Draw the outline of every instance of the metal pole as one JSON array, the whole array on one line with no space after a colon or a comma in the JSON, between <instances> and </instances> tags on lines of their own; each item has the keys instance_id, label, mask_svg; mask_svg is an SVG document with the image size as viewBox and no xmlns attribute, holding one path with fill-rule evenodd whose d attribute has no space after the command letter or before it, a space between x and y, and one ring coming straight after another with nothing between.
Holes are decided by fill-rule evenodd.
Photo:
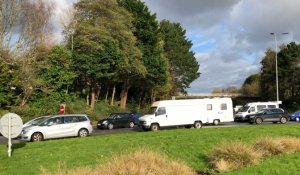
<instances>
[{"instance_id":1,"label":"metal pole","mask_svg":"<svg viewBox=\"0 0 300 175\"><path fill-rule=\"evenodd\" d=\"M277 37L275 33L274 32L275 41L275 45L276 59L275 57L276 61L276 98L278 103L279 99L279 91L278 88L279 90L278 83L278 61L277 54L278 50L276 49L278 49L277 42Z\"/></svg>"},{"instance_id":2,"label":"metal pole","mask_svg":"<svg viewBox=\"0 0 300 175\"><path fill-rule=\"evenodd\" d=\"M11 157L11 145L12 147L11 139L11 116L9 116L8 121L9 119L8 124L8 157Z\"/></svg>"}]
</instances>

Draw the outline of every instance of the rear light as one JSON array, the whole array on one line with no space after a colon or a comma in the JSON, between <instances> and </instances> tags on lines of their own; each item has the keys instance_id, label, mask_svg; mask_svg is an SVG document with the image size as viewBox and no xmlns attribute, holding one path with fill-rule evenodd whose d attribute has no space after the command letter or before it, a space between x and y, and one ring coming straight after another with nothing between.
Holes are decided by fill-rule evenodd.
<instances>
[{"instance_id":1,"label":"rear light","mask_svg":"<svg viewBox=\"0 0 300 175\"><path fill-rule=\"evenodd\" d=\"M91 126L92 125L92 121L90 121Z\"/></svg>"}]
</instances>

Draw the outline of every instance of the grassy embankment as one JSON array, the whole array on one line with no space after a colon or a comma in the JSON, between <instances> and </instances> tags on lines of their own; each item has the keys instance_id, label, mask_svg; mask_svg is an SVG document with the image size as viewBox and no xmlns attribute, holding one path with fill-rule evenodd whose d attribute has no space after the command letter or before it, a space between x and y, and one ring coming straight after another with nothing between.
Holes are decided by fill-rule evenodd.
<instances>
[{"instance_id":1,"label":"grassy embankment","mask_svg":"<svg viewBox=\"0 0 300 175\"><path fill-rule=\"evenodd\" d=\"M41 174L41 166L48 171L52 172L56 171L58 166L61 165L66 168L70 169L81 166L88 166L92 167L98 164L103 164L111 160L111 156L120 153L125 153L136 150L139 148L147 148L166 155L170 159L183 161L192 168L196 170L200 170L208 167L207 155L216 147L222 147L222 142L241 141L244 143L250 143L258 138L269 136L271 137L288 136L300 137L300 125L287 125L275 124L277 125L251 126L246 126L226 128L188 129L163 130L158 132L142 132L126 134L111 135L82 138L74 138L53 140L37 143L30 143L14 145L13 154L11 158L7 158L7 152L6 145L0 145L0 174ZM258 165L244 168L234 171L228 174L297 174L299 168L300 152L289 155L281 155L268 158Z\"/></svg>"}]
</instances>

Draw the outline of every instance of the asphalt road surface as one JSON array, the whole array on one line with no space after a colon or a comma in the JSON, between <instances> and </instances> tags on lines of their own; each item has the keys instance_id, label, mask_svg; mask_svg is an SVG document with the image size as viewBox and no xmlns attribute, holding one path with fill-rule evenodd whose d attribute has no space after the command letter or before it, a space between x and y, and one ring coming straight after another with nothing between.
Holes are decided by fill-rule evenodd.
<instances>
[{"instance_id":1,"label":"asphalt road surface","mask_svg":"<svg viewBox=\"0 0 300 175\"><path fill-rule=\"evenodd\" d=\"M95 127L92 136L101 135L121 134L125 133L144 132L142 129L136 126L133 128L118 128L110 130L100 130L96 128ZM236 127L245 125L249 125L249 123L245 122L229 122L227 123L221 123L221 124L217 126L211 125L203 125L203 128L222 127ZM8 143L8 139L2 136L0 136L0 144L6 144ZM23 142L17 139L13 139L12 142L13 144ZM287 122L287 124L300 124L300 122L299 122L289 121L291 122ZM265 125L274 124L271 122L265 122L267 123L263 123L260 125Z\"/></svg>"}]
</instances>

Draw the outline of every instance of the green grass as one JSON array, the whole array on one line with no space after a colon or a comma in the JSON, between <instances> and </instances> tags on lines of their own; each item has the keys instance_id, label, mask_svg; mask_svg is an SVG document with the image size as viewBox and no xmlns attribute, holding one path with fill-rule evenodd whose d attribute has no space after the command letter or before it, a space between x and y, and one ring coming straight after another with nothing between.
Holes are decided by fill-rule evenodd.
<instances>
[{"instance_id":1,"label":"green grass","mask_svg":"<svg viewBox=\"0 0 300 175\"><path fill-rule=\"evenodd\" d=\"M140 132L134 133L99 136L84 138L73 138L53 140L36 143L15 144L12 157L8 159L6 145L0 145L0 174L40 174L40 166L50 171L55 171L59 164L63 164L67 168L72 168L80 166L94 166L97 164L102 164L110 160L112 154L119 153L125 153L136 149L140 147L146 147L164 153L171 159L181 160L185 162L194 169L200 169L207 168L207 160L206 155L215 147L222 146L222 143L239 140L248 144L258 137L271 136L294 136L299 137L299 125L287 125L275 124L277 125L251 126L245 126L226 128L187 129L164 130L157 132ZM292 155L279 156L270 158L265 161L259 166L251 167L232 172L232 174L266 174L270 173L275 174L293 172L294 175L299 165L296 163L300 161L300 152Z\"/></svg>"}]
</instances>

